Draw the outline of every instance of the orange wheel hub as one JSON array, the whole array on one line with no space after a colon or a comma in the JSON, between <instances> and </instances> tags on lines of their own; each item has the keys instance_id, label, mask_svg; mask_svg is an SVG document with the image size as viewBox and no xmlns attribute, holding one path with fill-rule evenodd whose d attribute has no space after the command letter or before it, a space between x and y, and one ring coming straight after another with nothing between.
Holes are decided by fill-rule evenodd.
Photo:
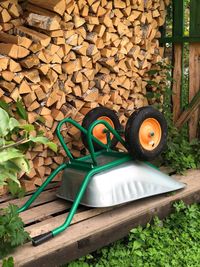
<instances>
[{"instance_id":1,"label":"orange wheel hub","mask_svg":"<svg viewBox=\"0 0 200 267\"><path fill-rule=\"evenodd\" d=\"M107 136L105 132L106 127L102 124L99 124L95 126L93 130L93 136L97 138L99 140L104 144L107 144ZM110 118L106 116L102 116L97 119L99 120L103 120L109 123L112 128L114 128L114 124ZM110 135L111 141L113 137L113 136L111 133Z\"/></svg>"},{"instance_id":2,"label":"orange wheel hub","mask_svg":"<svg viewBox=\"0 0 200 267\"><path fill-rule=\"evenodd\" d=\"M141 125L139 131L139 140L142 147L146 150L151 151L155 149L159 144L161 140L162 132L160 124L156 119L152 118L147 118L149 119L145 119Z\"/></svg>"}]
</instances>

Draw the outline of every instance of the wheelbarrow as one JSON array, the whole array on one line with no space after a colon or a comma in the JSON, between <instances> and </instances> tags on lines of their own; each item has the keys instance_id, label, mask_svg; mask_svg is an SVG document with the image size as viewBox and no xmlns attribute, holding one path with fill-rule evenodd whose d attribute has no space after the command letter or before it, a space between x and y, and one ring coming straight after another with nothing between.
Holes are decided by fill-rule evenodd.
<instances>
[{"instance_id":1,"label":"wheelbarrow","mask_svg":"<svg viewBox=\"0 0 200 267\"><path fill-rule=\"evenodd\" d=\"M64 171L62 182L57 195L61 198L73 201L70 211L64 223L51 231L32 238L32 244L36 246L52 238L67 229L71 222L79 204L94 207L104 207L117 205L139 199L183 188L184 184L174 180L167 175L162 173L154 166L146 161L151 160L158 156L162 151L166 143L167 135L167 125L164 116L158 111L151 107L146 107L136 110L129 118L125 128L125 134L122 128L118 118L115 112L105 107L98 107L87 113L83 121L82 126L72 119L68 118L63 119L57 126L56 133L61 144L68 157L68 161L62 164L56 169L51 174L30 198L17 212L22 212L27 209L59 172ZM79 158L74 158L66 144L61 133L61 129L64 123L69 123L80 130L83 143L89 152L89 155ZM121 143L127 152L116 150L117 143ZM124 133L125 138L121 138Z\"/></svg>"}]
</instances>

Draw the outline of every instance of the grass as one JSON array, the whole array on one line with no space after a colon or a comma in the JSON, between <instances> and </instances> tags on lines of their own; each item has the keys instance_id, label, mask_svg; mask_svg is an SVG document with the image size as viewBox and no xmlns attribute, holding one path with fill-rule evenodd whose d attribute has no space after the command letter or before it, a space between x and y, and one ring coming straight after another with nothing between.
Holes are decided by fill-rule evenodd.
<instances>
[{"instance_id":1,"label":"grass","mask_svg":"<svg viewBox=\"0 0 200 267\"><path fill-rule=\"evenodd\" d=\"M162 221L157 218L150 224L147 224L144 228L140 226L132 230L127 237L112 244L80 259L65 265L65 267L107 267L111 266L116 267L174 267L172 266L181 267L200 267L200 204L195 204L187 206L182 202L174 204L174 212L169 217Z\"/></svg>"}]
</instances>

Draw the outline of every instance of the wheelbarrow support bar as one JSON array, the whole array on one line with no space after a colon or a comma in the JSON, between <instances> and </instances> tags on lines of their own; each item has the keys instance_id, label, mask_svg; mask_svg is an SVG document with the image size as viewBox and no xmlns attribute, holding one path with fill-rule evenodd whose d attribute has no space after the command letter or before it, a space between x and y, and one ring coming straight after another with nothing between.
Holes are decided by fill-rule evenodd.
<instances>
[{"instance_id":1,"label":"wheelbarrow support bar","mask_svg":"<svg viewBox=\"0 0 200 267\"><path fill-rule=\"evenodd\" d=\"M76 196L72 206L68 215L64 223L50 232L37 236L33 237L32 240L33 245L36 246L41 244L45 242L67 229L71 222L81 200L85 191L90 180L93 176L94 175L100 172L107 170L131 160L130 156L125 154L123 157L121 157L114 161L102 166L99 166L95 167L88 172L85 177Z\"/></svg>"},{"instance_id":2,"label":"wheelbarrow support bar","mask_svg":"<svg viewBox=\"0 0 200 267\"><path fill-rule=\"evenodd\" d=\"M30 198L22 207L18 209L18 213L22 212L28 209L30 206L34 201L41 193L46 187L53 179L58 173L68 167L68 164L64 163L62 164L54 170L44 182L36 191Z\"/></svg>"},{"instance_id":3,"label":"wheelbarrow support bar","mask_svg":"<svg viewBox=\"0 0 200 267\"><path fill-rule=\"evenodd\" d=\"M37 246L45 242L54 237L52 232L51 231L46 233L45 233L32 238L32 242L33 246Z\"/></svg>"}]
</instances>

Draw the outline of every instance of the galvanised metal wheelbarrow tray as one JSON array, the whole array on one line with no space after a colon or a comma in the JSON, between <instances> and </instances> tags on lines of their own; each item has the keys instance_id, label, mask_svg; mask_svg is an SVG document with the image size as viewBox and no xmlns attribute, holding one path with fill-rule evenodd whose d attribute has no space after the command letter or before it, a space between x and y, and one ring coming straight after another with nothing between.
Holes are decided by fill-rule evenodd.
<instances>
[{"instance_id":1,"label":"galvanised metal wheelbarrow tray","mask_svg":"<svg viewBox=\"0 0 200 267\"><path fill-rule=\"evenodd\" d=\"M183 188L186 185L174 180L167 175L162 173L155 167L146 161L151 160L158 156L161 152L166 143L167 135L167 125L164 117L160 112L151 107L146 107L136 110L129 118L125 128L125 141L122 137L122 128L118 118L115 112L109 109L102 107L98 107L87 113L83 121L82 126L70 118L66 118L59 123L56 132L57 136L69 159L68 162L64 163L54 170L44 183L38 189L32 196L19 210L19 213L27 209L49 183L59 172L64 170L61 187L59 188L58 197L73 201L71 209L64 223L60 226L47 233L32 238L33 245L36 246L50 239L65 230L70 224L79 204L95 207L104 207L118 205L127 202ZM83 144L89 150L90 154L81 158L75 159L69 150L65 142L61 133L61 126L66 123L70 123L81 131ZM129 152L120 152L116 150L116 146L119 141Z\"/></svg>"}]
</instances>

